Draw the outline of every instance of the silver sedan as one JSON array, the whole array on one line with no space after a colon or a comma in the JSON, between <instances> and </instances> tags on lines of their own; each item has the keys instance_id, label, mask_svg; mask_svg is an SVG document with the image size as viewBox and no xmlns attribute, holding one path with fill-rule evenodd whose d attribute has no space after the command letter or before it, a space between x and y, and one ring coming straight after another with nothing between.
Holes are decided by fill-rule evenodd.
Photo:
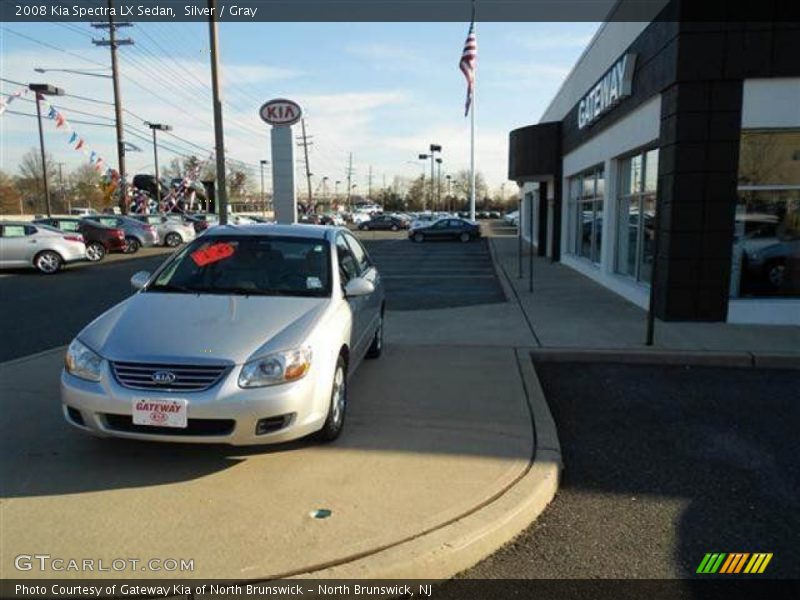
<instances>
[{"instance_id":1,"label":"silver sedan","mask_svg":"<svg viewBox=\"0 0 800 600\"><path fill-rule=\"evenodd\" d=\"M86 260L86 248L83 236L79 233L67 232L45 225L25 222L0 221L0 268L28 268L33 267L46 274L57 273L65 263Z\"/></svg>"},{"instance_id":2,"label":"silver sedan","mask_svg":"<svg viewBox=\"0 0 800 600\"><path fill-rule=\"evenodd\" d=\"M95 435L175 442L227 443L237 445L281 442L313 434L325 442L337 438L343 427L347 402L347 382L363 358L380 356L383 345L384 291L380 276L362 245L346 229L320 226L276 225L217 226L169 258L153 275L140 271L131 280L138 292L92 321L70 344L60 382L64 416L69 424Z\"/></svg>"},{"instance_id":3,"label":"silver sedan","mask_svg":"<svg viewBox=\"0 0 800 600\"><path fill-rule=\"evenodd\" d=\"M195 239L196 236L194 228L191 224L184 222L179 214L167 216L163 215L135 215L134 218L144 223L152 225L155 227L158 238L158 244L170 247L176 247L183 243L189 242Z\"/></svg>"}]
</instances>

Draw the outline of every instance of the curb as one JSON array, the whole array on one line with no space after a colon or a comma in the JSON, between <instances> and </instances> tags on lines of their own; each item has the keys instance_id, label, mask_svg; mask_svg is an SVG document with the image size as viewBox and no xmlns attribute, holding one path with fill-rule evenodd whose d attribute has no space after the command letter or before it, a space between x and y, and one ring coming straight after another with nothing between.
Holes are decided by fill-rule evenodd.
<instances>
[{"instance_id":1,"label":"curb","mask_svg":"<svg viewBox=\"0 0 800 600\"><path fill-rule=\"evenodd\" d=\"M524 474L496 497L461 518L420 536L352 561L292 576L298 579L448 579L481 561L514 538L532 523L552 500L558 488L562 466L560 446L555 425L527 349L515 349L519 371L534 429L535 456Z\"/></svg>"},{"instance_id":2,"label":"curb","mask_svg":"<svg viewBox=\"0 0 800 600\"><path fill-rule=\"evenodd\" d=\"M0 362L0 369L6 366L11 366L40 358L50 354L61 353L65 352L68 345L62 345L17 358L11 359L7 361Z\"/></svg>"},{"instance_id":3,"label":"curb","mask_svg":"<svg viewBox=\"0 0 800 600\"><path fill-rule=\"evenodd\" d=\"M559 362L636 364L741 368L780 369L800 370L800 354L776 354L745 352L692 351L670 350L594 349L554 348L531 348L530 352L535 362Z\"/></svg>"},{"instance_id":4,"label":"curb","mask_svg":"<svg viewBox=\"0 0 800 600\"><path fill-rule=\"evenodd\" d=\"M505 271L500 263L496 254L496 250L491 236L486 236L487 246L489 250L490 257L495 273L497 279L499 280L506 302L509 302L515 299L514 293L510 283L507 280Z\"/></svg>"}]
</instances>

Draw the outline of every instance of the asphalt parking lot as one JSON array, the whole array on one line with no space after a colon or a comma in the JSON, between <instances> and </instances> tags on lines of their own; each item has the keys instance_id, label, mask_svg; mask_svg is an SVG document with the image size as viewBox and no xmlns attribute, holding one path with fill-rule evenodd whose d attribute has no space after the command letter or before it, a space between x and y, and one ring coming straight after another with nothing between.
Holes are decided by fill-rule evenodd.
<instances>
[{"instance_id":1,"label":"asphalt parking lot","mask_svg":"<svg viewBox=\"0 0 800 600\"><path fill-rule=\"evenodd\" d=\"M800 547L796 541L800 523L800 439L796 430L800 417L800 379L799 372L701 367L539 363L536 368L558 429L565 467L559 493L538 520L513 542L462 575L471 578L634 578L651 579L692 577L706 552L775 553L764 577L797 579L800 575Z\"/></svg>"},{"instance_id":2,"label":"asphalt parking lot","mask_svg":"<svg viewBox=\"0 0 800 600\"><path fill-rule=\"evenodd\" d=\"M417 243L408 240L405 232L394 233L384 232L358 232L380 272L386 285L387 305L388 310L417 310L445 308L505 302L505 297L493 267L487 241L483 239L467 243L455 241L432 241Z\"/></svg>"}]
</instances>

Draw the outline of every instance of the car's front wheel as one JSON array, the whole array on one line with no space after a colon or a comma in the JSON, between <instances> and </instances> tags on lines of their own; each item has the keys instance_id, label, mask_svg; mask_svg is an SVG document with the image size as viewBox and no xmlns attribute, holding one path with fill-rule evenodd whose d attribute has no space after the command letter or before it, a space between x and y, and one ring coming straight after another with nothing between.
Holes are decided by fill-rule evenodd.
<instances>
[{"instance_id":1,"label":"car's front wheel","mask_svg":"<svg viewBox=\"0 0 800 600\"><path fill-rule=\"evenodd\" d=\"M459 237L460 241L465 243L470 241L471 237L469 233L465 232L462 232Z\"/></svg>"},{"instance_id":2,"label":"car's front wheel","mask_svg":"<svg viewBox=\"0 0 800 600\"><path fill-rule=\"evenodd\" d=\"M415 242L419 243L423 242L425 238L424 234L418 232L414 234L413 239Z\"/></svg>"},{"instance_id":3,"label":"car's front wheel","mask_svg":"<svg viewBox=\"0 0 800 600\"><path fill-rule=\"evenodd\" d=\"M330 403L327 417L322 429L318 432L317 437L321 442L329 442L333 441L339 437L343 428L347 403L346 361L343 356L339 356L337 362L332 386Z\"/></svg>"},{"instance_id":4,"label":"car's front wheel","mask_svg":"<svg viewBox=\"0 0 800 600\"><path fill-rule=\"evenodd\" d=\"M86 247L86 255L87 259L91 262L96 262L100 261L105 257L106 251L104 245L98 242L90 242Z\"/></svg>"},{"instance_id":5,"label":"car's front wheel","mask_svg":"<svg viewBox=\"0 0 800 600\"><path fill-rule=\"evenodd\" d=\"M768 264L766 269L767 279L770 284L774 289L778 290L782 288L785 280L785 271L786 271L784 262L779 259Z\"/></svg>"},{"instance_id":6,"label":"car's front wheel","mask_svg":"<svg viewBox=\"0 0 800 600\"><path fill-rule=\"evenodd\" d=\"M173 248L179 246L183 241L181 235L176 232L171 232L166 235L165 240L165 244L169 247Z\"/></svg>"},{"instance_id":7,"label":"car's front wheel","mask_svg":"<svg viewBox=\"0 0 800 600\"><path fill-rule=\"evenodd\" d=\"M59 271L63 263L61 256L57 252L46 250L41 252L35 257L34 264L37 269L42 273L47 274L53 274Z\"/></svg>"},{"instance_id":8,"label":"car's front wheel","mask_svg":"<svg viewBox=\"0 0 800 600\"><path fill-rule=\"evenodd\" d=\"M394 223L391 227L391 231L395 232L398 231L399 227L395 224Z\"/></svg>"}]
</instances>

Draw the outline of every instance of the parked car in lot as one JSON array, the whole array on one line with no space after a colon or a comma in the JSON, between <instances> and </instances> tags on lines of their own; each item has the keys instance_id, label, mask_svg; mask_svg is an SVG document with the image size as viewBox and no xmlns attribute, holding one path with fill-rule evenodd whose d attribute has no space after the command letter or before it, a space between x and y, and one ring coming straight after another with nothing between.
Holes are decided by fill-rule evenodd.
<instances>
[{"instance_id":1,"label":"parked car in lot","mask_svg":"<svg viewBox=\"0 0 800 600\"><path fill-rule=\"evenodd\" d=\"M457 239L463 242L468 242L481 236L480 227L478 224L464 219L451 217L439 220L429 225L411 229L408 234L409 238L416 242L421 242L428 240Z\"/></svg>"},{"instance_id":2,"label":"parked car in lot","mask_svg":"<svg viewBox=\"0 0 800 600\"><path fill-rule=\"evenodd\" d=\"M84 218L109 227L120 228L125 232L125 248L124 252L130 254L135 253L142 247L152 247L158 243L158 235L155 226L148 223L144 223L130 216L93 215Z\"/></svg>"},{"instance_id":3,"label":"parked car in lot","mask_svg":"<svg viewBox=\"0 0 800 600\"><path fill-rule=\"evenodd\" d=\"M13 221L2 221L0 225L0 268L35 268L46 275L58 272L65 263L86 260L86 248L83 237L80 233L66 233L47 225Z\"/></svg>"},{"instance_id":4,"label":"parked car in lot","mask_svg":"<svg viewBox=\"0 0 800 600\"><path fill-rule=\"evenodd\" d=\"M387 230L396 231L409 228L409 222L401 218L389 215L380 214L373 217L368 221L358 224L358 230Z\"/></svg>"},{"instance_id":5,"label":"parked car in lot","mask_svg":"<svg viewBox=\"0 0 800 600\"><path fill-rule=\"evenodd\" d=\"M347 404L348 380L365 357L379 357L383 346L384 288L379 274L361 243L345 228L285 225L217 226L170 257L154 274L139 271L130 281L138 292L95 319L70 343L61 377L61 394L64 418L74 427L96 435L173 442L222 443L242 445L280 442L315 434L323 441L335 440L343 429Z\"/></svg>"},{"instance_id":6,"label":"parked car in lot","mask_svg":"<svg viewBox=\"0 0 800 600\"><path fill-rule=\"evenodd\" d=\"M97 262L101 260L110 252L124 252L125 246L125 235L122 229L108 226L86 219L71 217L55 217L34 220L33 223L46 225L68 233L82 234L86 248L86 259L92 262Z\"/></svg>"},{"instance_id":7,"label":"parked car in lot","mask_svg":"<svg viewBox=\"0 0 800 600\"><path fill-rule=\"evenodd\" d=\"M152 225L156 228L156 232L158 236L158 244L170 247L176 247L183 243L191 241L196 237L194 226L189 223L184 223L183 219L178 215L173 215L171 218L166 215L136 215L132 217L141 222Z\"/></svg>"},{"instance_id":8,"label":"parked car in lot","mask_svg":"<svg viewBox=\"0 0 800 600\"><path fill-rule=\"evenodd\" d=\"M70 209L70 215L75 216L85 216L96 215L98 214L96 210L92 208L84 207L74 207Z\"/></svg>"},{"instance_id":9,"label":"parked car in lot","mask_svg":"<svg viewBox=\"0 0 800 600\"><path fill-rule=\"evenodd\" d=\"M519 212L517 209L506 214L502 219L508 224L518 224L518 220Z\"/></svg>"}]
</instances>

